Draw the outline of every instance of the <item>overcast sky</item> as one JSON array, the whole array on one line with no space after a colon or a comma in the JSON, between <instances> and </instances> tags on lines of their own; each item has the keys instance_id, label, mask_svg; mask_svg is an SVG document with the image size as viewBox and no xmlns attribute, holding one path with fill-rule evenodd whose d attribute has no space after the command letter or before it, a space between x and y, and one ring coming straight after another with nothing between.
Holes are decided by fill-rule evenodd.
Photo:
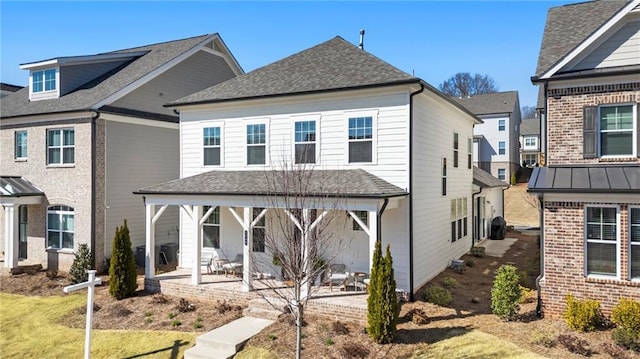
<instances>
[{"instance_id":1,"label":"overcast sky","mask_svg":"<svg viewBox=\"0 0 640 359\"><path fill-rule=\"evenodd\" d=\"M365 29L365 50L406 72L423 79L436 87L457 72L484 73L495 79L501 91L518 90L521 105L535 105L537 92L529 79L534 73L547 11L549 7L571 3L576 1L491 1L335 2L273 2L163 1L57 2L11 1L1 0L0 4L1 62L0 82L27 86L28 72L19 68L20 64L62 56L87 55L218 32L244 70L248 72L340 35L357 46L360 29Z\"/></svg>"}]
</instances>

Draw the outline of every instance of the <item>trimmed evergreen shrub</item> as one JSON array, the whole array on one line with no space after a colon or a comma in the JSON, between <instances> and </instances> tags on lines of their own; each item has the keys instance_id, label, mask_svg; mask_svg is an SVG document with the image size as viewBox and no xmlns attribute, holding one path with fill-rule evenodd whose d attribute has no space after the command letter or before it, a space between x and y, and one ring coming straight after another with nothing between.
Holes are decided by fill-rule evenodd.
<instances>
[{"instance_id":1,"label":"trimmed evergreen shrub","mask_svg":"<svg viewBox=\"0 0 640 359\"><path fill-rule=\"evenodd\" d=\"M369 290L369 294L367 302L368 306L368 315L367 313L368 325L367 332L372 339L378 343L391 343L395 337L397 323L399 315L399 308L396 293L396 284L394 276L393 264L389 246L387 246L385 258L382 257L381 243L377 240L374 252Z\"/></svg>"},{"instance_id":2,"label":"trimmed evergreen shrub","mask_svg":"<svg viewBox=\"0 0 640 359\"><path fill-rule=\"evenodd\" d=\"M566 311L564 312L563 317L565 320L568 327L574 330L582 332L587 332L594 331L598 325L603 321L600 312L600 302L596 300L584 300L584 301L576 299L573 295L567 294L565 298L567 305Z\"/></svg>"},{"instance_id":3,"label":"trimmed evergreen shrub","mask_svg":"<svg viewBox=\"0 0 640 359\"><path fill-rule=\"evenodd\" d=\"M78 250L75 254L74 260L71 267L69 273L70 274L72 283L75 284L85 282L88 280L88 274L86 271L93 268L94 260L93 255L89 249L87 244L80 244Z\"/></svg>"},{"instance_id":4,"label":"trimmed evergreen shrub","mask_svg":"<svg viewBox=\"0 0 640 359\"><path fill-rule=\"evenodd\" d=\"M511 319L519 311L519 302L522 295L519 283L520 281L520 277L517 271L517 268L511 265L503 265L498 268L496 276L494 280L491 292L491 309L494 314L503 319Z\"/></svg>"},{"instance_id":5,"label":"trimmed evergreen shrub","mask_svg":"<svg viewBox=\"0 0 640 359\"><path fill-rule=\"evenodd\" d=\"M636 351L640 351L640 302L627 298L621 298L618 304L612 309L611 319L613 323L617 325L617 328L612 333L612 337L616 343L622 346Z\"/></svg>"},{"instance_id":6,"label":"trimmed evergreen shrub","mask_svg":"<svg viewBox=\"0 0 640 359\"><path fill-rule=\"evenodd\" d=\"M117 227L113 243L112 255L110 260L109 277L109 294L119 300L134 296L137 288L137 280L136 266L126 219L122 227Z\"/></svg>"},{"instance_id":7,"label":"trimmed evergreen shrub","mask_svg":"<svg viewBox=\"0 0 640 359\"><path fill-rule=\"evenodd\" d=\"M425 293L425 301L444 307L448 306L452 303L453 299L451 292L447 289L437 285L433 285L426 288Z\"/></svg>"}]
</instances>

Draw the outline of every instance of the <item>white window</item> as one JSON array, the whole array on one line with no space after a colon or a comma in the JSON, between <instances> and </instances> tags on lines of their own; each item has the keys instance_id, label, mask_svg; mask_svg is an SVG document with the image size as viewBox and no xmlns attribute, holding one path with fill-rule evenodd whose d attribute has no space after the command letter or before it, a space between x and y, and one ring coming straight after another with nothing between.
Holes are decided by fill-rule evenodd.
<instances>
[{"instance_id":1,"label":"white window","mask_svg":"<svg viewBox=\"0 0 640 359\"><path fill-rule=\"evenodd\" d=\"M211 248L220 249L220 207L216 207L213 211L207 218L203 224L202 229L203 233L203 248ZM203 213L207 213L212 206L203 206Z\"/></svg>"},{"instance_id":2,"label":"white window","mask_svg":"<svg viewBox=\"0 0 640 359\"><path fill-rule=\"evenodd\" d=\"M72 164L74 163L74 148L75 144L74 135L74 129L51 129L47 131L47 164L53 165Z\"/></svg>"},{"instance_id":3,"label":"white window","mask_svg":"<svg viewBox=\"0 0 640 359\"><path fill-rule=\"evenodd\" d=\"M373 116L366 116L364 117L350 117L348 120L348 159L349 163L369 163L373 162Z\"/></svg>"},{"instance_id":4,"label":"white window","mask_svg":"<svg viewBox=\"0 0 640 359\"><path fill-rule=\"evenodd\" d=\"M504 119L500 119L499 121L498 119L498 130L501 131L505 131L505 121Z\"/></svg>"},{"instance_id":5,"label":"white window","mask_svg":"<svg viewBox=\"0 0 640 359\"><path fill-rule=\"evenodd\" d=\"M506 153L506 142L504 141L499 141L498 146L498 154L501 155L505 155Z\"/></svg>"},{"instance_id":6,"label":"white window","mask_svg":"<svg viewBox=\"0 0 640 359\"><path fill-rule=\"evenodd\" d=\"M631 156L636 155L637 131L634 131L634 124L638 120L633 118L635 117L634 105L608 105L599 107L599 147L601 156Z\"/></svg>"},{"instance_id":7,"label":"white window","mask_svg":"<svg viewBox=\"0 0 640 359\"><path fill-rule=\"evenodd\" d=\"M618 221L617 217L618 209L615 207L600 207L586 206L585 235L586 239L585 252L586 275L607 276L617 276L618 260Z\"/></svg>"},{"instance_id":8,"label":"white window","mask_svg":"<svg viewBox=\"0 0 640 359\"><path fill-rule=\"evenodd\" d=\"M23 160L27 158L27 131L16 131L15 134L15 159L19 160Z\"/></svg>"},{"instance_id":9,"label":"white window","mask_svg":"<svg viewBox=\"0 0 640 359\"><path fill-rule=\"evenodd\" d=\"M472 167L472 149L473 143L471 138L468 138L467 143L467 155L468 153L467 160L467 165L468 169L471 169Z\"/></svg>"},{"instance_id":10,"label":"white window","mask_svg":"<svg viewBox=\"0 0 640 359\"><path fill-rule=\"evenodd\" d=\"M266 214L257 222L253 228L253 252L265 252L266 225ZM257 218L264 209L265 208L261 208L255 207L252 209L253 215L253 221Z\"/></svg>"},{"instance_id":11,"label":"white window","mask_svg":"<svg viewBox=\"0 0 640 359\"><path fill-rule=\"evenodd\" d=\"M220 127L208 127L203 129L203 165L208 166L219 166L221 163L221 134Z\"/></svg>"},{"instance_id":12,"label":"white window","mask_svg":"<svg viewBox=\"0 0 640 359\"><path fill-rule=\"evenodd\" d=\"M456 168L458 167L458 158L459 142L458 133L454 133L453 136L453 167Z\"/></svg>"},{"instance_id":13,"label":"white window","mask_svg":"<svg viewBox=\"0 0 640 359\"><path fill-rule=\"evenodd\" d=\"M630 207L629 211L630 221L630 232L629 236L630 242L630 252L629 256L630 268L630 278L635 279L640 279L640 207Z\"/></svg>"},{"instance_id":14,"label":"white window","mask_svg":"<svg viewBox=\"0 0 640 359\"><path fill-rule=\"evenodd\" d=\"M537 160L537 155L535 154L534 154L527 153L523 154L523 159L524 163L528 166L532 166L536 164Z\"/></svg>"},{"instance_id":15,"label":"white window","mask_svg":"<svg viewBox=\"0 0 640 359\"><path fill-rule=\"evenodd\" d=\"M47 246L52 248L67 249L74 249L74 208L67 206L50 206L47 210Z\"/></svg>"},{"instance_id":16,"label":"white window","mask_svg":"<svg viewBox=\"0 0 640 359\"><path fill-rule=\"evenodd\" d=\"M353 212L364 224L368 225L368 213L367 211L355 210L357 211L353 211ZM357 231L363 231L364 229L358 224L356 220L352 218L352 230Z\"/></svg>"},{"instance_id":17,"label":"white window","mask_svg":"<svg viewBox=\"0 0 640 359\"><path fill-rule=\"evenodd\" d=\"M56 69L45 69L47 70L36 71L32 72L32 93L36 93L50 91L55 91L57 87L56 84Z\"/></svg>"},{"instance_id":18,"label":"white window","mask_svg":"<svg viewBox=\"0 0 640 359\"><path fill-rule=\"evenodd\" d=\"M316 163L316 121L298 121L294 123L294 130L295 146L294 151L295 155L294 162L297 164Z\"/></svg>"},{"instance_id":19,"label":"white window","mask_svg":"<svg viewBox=\"0 0 640 359\"><path fill-rule=\"evenodd\" d=\"M466 197L462 198L453 199L450 201L451 205L451 241L452 243L461 238L468 235L468 209L467 207L468 203L468 199Z\"/></svg>"},{"instance_id":20,"label":"white window","mask_svg":"<svg viewBox=\"0 0 640 359\"><path fill-rule=\"evenodd\" d=\"M498 169L498 179L504 181L506 178L506 169Z\"/></svg>"},{"instance_id":21,"label":"white window","mask_svg":"<svg viewBox=\"0 0 640 359\"><path fill-rule=\"evenodd\" d=\"M537 149L537 137L525 137L524 140L524 148L527 149Z\"/></svg>"},{"instance_id":22,"label":"white window","mask_svg":"<svg viewBox=\"0 0 640 359\"><path fill-rule=\"evenodd\" d=\"M246 129L247 163L249 165L262 165L266 164L266 124L247 124Z\"/></svg>"},{"instance_id":23,"label":"white window","mask_svg":"<svg viewBox=\"0 0 640 359\"><path fill-rule=\"evenodd\" d=\"M446 157L442 157L441 175L442 181L442 196L446 196L447 192L447 164Z\"/></svg>"}]
</instances>

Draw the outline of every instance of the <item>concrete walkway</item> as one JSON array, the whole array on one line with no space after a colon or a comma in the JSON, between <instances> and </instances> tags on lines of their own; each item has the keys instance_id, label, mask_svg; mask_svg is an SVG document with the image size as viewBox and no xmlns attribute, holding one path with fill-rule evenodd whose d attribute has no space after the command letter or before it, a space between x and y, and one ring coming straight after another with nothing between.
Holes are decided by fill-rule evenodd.
<instances>
[{"instance_id":1,"label":"concrete walkway","mask_svg":"<svg viewBox=\"0 0 640 359\"><path fill-rule=\"evenodd\" d=\"M517 240L517 238L508 238L508 237L502 240L495 240L487 239L477 245L477 246L485 248L485 255L495 257L503 257L508 250Z\"/></svg>"}]
</instances>

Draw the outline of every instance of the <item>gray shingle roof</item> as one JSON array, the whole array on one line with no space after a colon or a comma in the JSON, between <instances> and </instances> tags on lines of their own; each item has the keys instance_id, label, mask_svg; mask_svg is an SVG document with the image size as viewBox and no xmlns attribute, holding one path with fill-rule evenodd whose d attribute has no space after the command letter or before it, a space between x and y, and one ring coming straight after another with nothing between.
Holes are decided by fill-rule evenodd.
<instances>
[{"instance_id":1,"label":"gray shingle roof","mask_svg":"<svg viewBox=\"0 0 640 359\"><path fill-rule=\"evenodd\" d=\"M11 197L34 196L39 196L45 194L29 181L23 177L17 176L0 176L0 197Z\"/></svg>"},{"instance_id":2,"label":"gray shingle roof","mask_svg":"<svg viewBox=\"0 0 640 359\"><path fill-rule=\"evenodd\" d=\"M629 1L625 0L598 0L550 8L548 12L535 75L539 77L561 60L621 9Z\"/></svg>"},{"instance_id":3,"label":"gray shingle roof","mask_svg":"<svg viewBox=\"0 0 640 359\"><path fill-rule=\"evenodd\" d=\"M120 53L149 51L147 53L130 62L118 70L103 77L87 86L83 86L79 89L63 96L58 99L34 101L30 102L28 96L29 90L27 86L13 95L2 99L0 103L0 117L4 118L17 116L88 110L101 101L180 55L202 42L211 34L196 37L116 51L109 53Z\"/></svg>"},{"instance_id":4,"label":"gray shingle roof","mask_svg":"<svg viewBox=\"0 0 640 359\"><path fill-rule=\"evenodd\" d=\"M309 186L303 191L298 191L296 185L292 183L285 183L285 179L292 182L297 178L304 178L295 174L284 176L283 171L223 171L215 170L200 174L155 185L137 190L135 194L164 194L197 195L288 195L302 194L316 196L358 198L387 198L408 195L406 191L361 169L351 170L322 170L304 171L301 176L310 176L301 181Z\"/></svg>"},{"instance_id":5,"label":"gray shingle roof","mask_svg":"<svg viewBox=\"0 0 640 359\"><path fill-rule=\"evenodd\" d=\"M360 49L338 36L330 40L243 75L175 101L169 105L214 102L272 96L297 94L400 83L416 82L420 80L392 66L367 52Z\"/></svg>"},{"instance_id":6,"label":"gray shingle roof","mask_svg":"<svg viewBox=\"0 0 640 359\"><path fill-rule=\"evenodd\" d=\"M15 92L23 88L23 86L9 84L7 83L0 83L0 90L6 91Z\"/></svg>"},{"instance_id":7,"label":"gray shingle roof","mask_svg":"<svg viewBox=\"0 0 640 359\"><path fill-rule=\"evenodd\" d=\"M489 173L479 168L474 166L473 171L473 184L478 186L482 188L501 187L506 187L510 186L506 183L496 178Z\"/></svg>"},{"instance_id":8,"label":"gray shingle roof","mask_svg":"<svg viewBox=\"0 0 640 359\"><path fill-rule=\"evenodd\" d=\"M540 120L537 118L533 118L529 119L525 119L521 121L520 130L520 134L521 136L528 135L540 135Z\"/></svg>"},{"instance_id":9,"label":"gray shingle roof","mask_svg":"<svg viewBox=\"0 0 640 359\"><path fill-rule=\"evenodd\" d=\"M504 92L501 92L485 94L479 94L466 98L453 98L456 101L468 109L468 110L476 115L480 115L504 113L511 113L515 111L520 111L516 104L518 103L518 91L508 91Z\"/></svg>"},{"instance_id":10,"label":"gray shingle roof","mask_svg":"<svg viewBox=\"0 0 640 359\"><path fill-rule=\"evenodd\" d=\"M640 167L636 166L604 166L592 165L594 166L558 167L536 167L533 171L528 186L528 192L587 193L629 193L640 194Z\"/></svg>"}]
</instances>

